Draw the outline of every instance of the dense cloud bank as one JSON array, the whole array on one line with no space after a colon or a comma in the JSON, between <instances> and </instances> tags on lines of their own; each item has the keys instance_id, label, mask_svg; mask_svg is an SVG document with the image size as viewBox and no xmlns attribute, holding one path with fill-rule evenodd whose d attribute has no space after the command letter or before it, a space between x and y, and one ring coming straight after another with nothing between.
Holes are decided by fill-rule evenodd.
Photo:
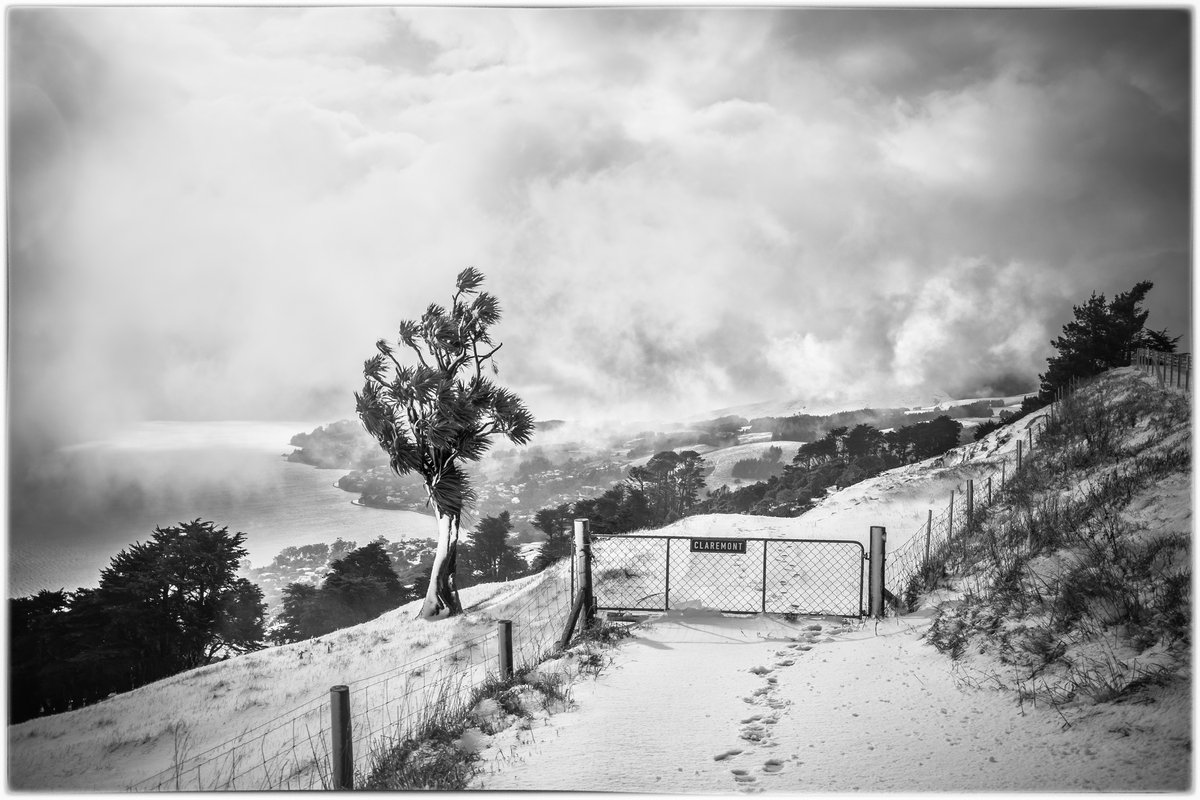
<instances>
[{"instance_id":1,"label":"dense cloud bank","mask_svg":"<svg viewBox=\"0 0 1200 800\"><path fill-rule=\"evenodd\" d=\"M892 10L74 8L13 10L10 15L10 379L14 429L58 440L88 437L108 423L145 418L344 418L374 340L449 293L454 275L467 264L480 267L503 304L501 375L541 418L628 413L656 417L780 396L863 404L892 396L999 394L1031 388L1070 307L1095 289L1110 294L1153 279L1151 325L1190 328L1190 23L1187 11Z\"/></svg>"}]
</instances>

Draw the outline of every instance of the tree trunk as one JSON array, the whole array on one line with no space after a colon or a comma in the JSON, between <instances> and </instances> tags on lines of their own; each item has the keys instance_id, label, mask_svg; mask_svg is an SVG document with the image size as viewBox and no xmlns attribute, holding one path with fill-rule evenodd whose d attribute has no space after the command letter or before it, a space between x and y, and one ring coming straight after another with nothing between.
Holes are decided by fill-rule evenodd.
<instances>
[{"instance_id":1,"label":"tree trunk","mask_svg":"<svg viewBox=\"0 0 1200 800\"><path fill-rule=\"evenodd\" d=\"M426 596L419 615L422 619L436 619L449 617L462 613L454 574L459 534L460 521L458 514L445 514L436 510L439 533L434 560L432 564Z\"/></svg>"}]
</instances>

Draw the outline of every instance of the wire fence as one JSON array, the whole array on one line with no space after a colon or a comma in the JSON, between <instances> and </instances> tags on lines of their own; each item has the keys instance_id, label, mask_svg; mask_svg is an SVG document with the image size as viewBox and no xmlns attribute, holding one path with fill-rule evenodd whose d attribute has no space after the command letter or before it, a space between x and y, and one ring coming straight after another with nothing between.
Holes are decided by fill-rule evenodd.
<instances>
[{"instance_id":1,"label":"wire fence","mask_svg":"<svg viewBox=\"0 0 1200 800\"><path fill-rule=\"evenodd\" d=\"M1140 348L1134 351L1131 363L1139 369L1156 377L1160 387L1180 388L1190 392L1190 381L1192 362L1191 353L1170 353L1144 348Z\"/></svg>"},{"instance_id":2,"label":"wire fence","mask_svg":"<svg viewBox=\"0 0 1200 800\"><path fill-rule=\"evenodd\" d=\"M773 613L862 615L864 548L858 541L814 540L748 537L731 540L694 539L690 537L617 534L593 538L593 570L597 610L662 611L685 608L705 608L734 613ZM698 541L725 545L721 550L691 546Z\"/></svg>"},{"instance_id":3,"label":"wire fence","mask_svg":"<svg viewBox=\"0 0 1200 800\"><path fill-rule=\"evenodd\" d=\"M915 583L928 583L931 570L940 570L945 555L953 552L956 547L965 552L970 537L998 502L1001 494L1023 467L1035 448L1046 421L1046 416L1034 418L1018 435L1015 451L995 462L981 464L972 478L965 478L951 491L948 505L937 514L930 510L926 523L909 537L905 544L886 555L886 583L893 594L901 598Z\"/></svg>"},{"instance_id":4,"label":"wire fence","mask_svg":"<svg viewBox=\"0 0 1200 800\"><path fill-rule=\"evenodd\" d=\"M974 479L966 481L968 490L964 492L962 482L952 491L948 506L936 516L931 510L927 523L894 552L887 553L887 584L896 592L908 592L913 585L932 585L932 571L941 569L947 557L959 551L965 560L971 536L986 518L1004 490L1008 489L1012 479L1018 475L1036 446L1048 420L1054 421L1061 415L1093 414L1092 409L1077 407L1073 399L1080 391L1101 379L1105 372L1086 378L1074 378L1057 390L1046 415L1034 419L1026 428L1014 454L979 470ZM1131 357L1132 365L1157 377L1160 387L1190 390L1191 355L1139 349ZM985 495L980 495L980 487L985 487Z\"/></svg>"},{"instance_id":5,"label":"wire fence","mask_svg":"<svg viewBox=\"0 0 1200 800\"><path fill-rule=\"evenodd\" d=\"M185 726L178 726L173 766L130 786L134 791L305 790L333 788L332 708L329 694L314 698L204 751L191 754ZM496 629L384 671L346 682L349 688L354 774L365 776L379 751L417 735L423 726L448 708L464 708L478 689L499 673L500 639ZM931 510L925 524L887 558L886 584L900 597L932 569L938 569L957 546L965 551L972 532L982 523L1036 446L1047 418L1039 416L1020 432L1015 452L983 467L955 487L945 508L936 514ZM574 557L547 568L540 579L489 605L513 621L512 664L516 670L536 664L555 648L569 614L576 586ZM1190 390L1191 356L1140 349L1133 354L1133 365L1156 376L1160 385ZM657 607L673 607L665 585L633 593ZM1073 382L1055 397L1062 400L1079 390L1085 382ZM603 573L603 549L599 547L599 582L621 578ZM755 575L761 605L766 579ZM685 590L688 584L678 576L676 585ZM647 547L660 547L662 542L644 542ZM662 591L662 600L645 597ZM667 553L660 556L665 573ZM1050 413L1062 413L1055 403Z\"/></svg>"},{"instance_id":6,"label":"wire fence","mask_svg":"<svg viewBox=\"0 0 1200 800\"><path fill-rule=\"evenodd\" d=\"M134 791L305 790L333 788L333 710L327 693L206 750L183 757L187 743L179 740L173 766L129 787ZM433 653L429 653L392 668L348 682L353 772L359 779L370 773L376 755L391 746L416 736L428 722L454 709L465 709L476 691L499 673L500 639L497 628ZM544 571L539 579L491 602L487 610L500 612L512 621L512 665L515 670L538 664L555 647L570 610L571 565L561 561Z\"/></svg>"}]
</instances>

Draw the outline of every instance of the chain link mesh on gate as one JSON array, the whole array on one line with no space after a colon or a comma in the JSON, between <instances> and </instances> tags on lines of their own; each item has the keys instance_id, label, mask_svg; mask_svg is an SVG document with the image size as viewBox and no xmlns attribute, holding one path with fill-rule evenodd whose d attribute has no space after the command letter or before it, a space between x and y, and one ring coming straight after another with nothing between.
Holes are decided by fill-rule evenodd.
<instances>
[{"instance_id":1,"label":"chain link mesh on gate","mask_svg":"<svg viewBox=\"0 0 1200 800\"><path fill-rule=\"evenodd\" d=\"M766 587L766 612L778 613L823 614L857 616L861 615L864 584L864 549L858 542L770 540L766 543L767 553L765 577Z\"/></svg>"},{"instance_id":2,"label":"chain link mesh on gate","mask_svg":"<svg viewBox=\"0 0 1200 800\"><path fill-rule=\"evenodd\" d=\"M745 552L692 552L688 537L636 536L594 536L592 544L592 571L597 608L607 610L661 611L685 608L703 608L739 612L862 615L864 549L859 542L845 541L768 539L744 539Z\"/></svg>"},{"instance_id":3,"label":"chain link mesh on gate","mask_svg":"<svg viewBox=\"0 0 1200 800\"><path fill-rule=\"evenodd\" d=\"M594 591L599 608L630 610L667 610L667 539L663 537L642 538L624 537L592 538L592 570Z\"/></svg>"}]
</instances>

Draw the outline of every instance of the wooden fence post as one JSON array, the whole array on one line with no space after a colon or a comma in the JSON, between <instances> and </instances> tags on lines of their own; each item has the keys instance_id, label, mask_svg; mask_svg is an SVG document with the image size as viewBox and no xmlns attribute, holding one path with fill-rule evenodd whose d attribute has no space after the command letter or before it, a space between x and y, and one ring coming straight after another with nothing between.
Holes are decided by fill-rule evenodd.
<instances>
[{"instance_id":1,"label":"wooden fence post","mask_svg":"<svg viewBox=\"0 0 1200 800\"><path fill-rule=\"evenodd\" d=\"M869 567L870 571L869 588L869 614L878 620L884 616L884 600L885 582L884 578L886 539L886 529L881 526L870 526L870 550Z\"/></svg>"},{"instance_id":2,"label":"wooden fence post","mask_svg":"<svg viewBox=\"0 0 1200 800\"><path fill-rule=\"evenodd\" d=\"M987 479L987 501L990 506L992 502L992 476L989 475Z\"/></svg>"},{"instance_id":3,"label":"wooden fence post","mask_svg":"<svg viewBox=\"0 0 1200 800\"><path fill-rule=\"evenodd\" d=\"M579 558L580 592L584 599L581 624L581 629L585 630L591 627L594 621L595 610L594 605L591 562L590 525L589 519L582 518L574 520L574 532L576 548Z\"/></svg>"},{"instance_id":4,"label":"wooden fence post","mask_svg":"<svg viewBox=\"0 0 1200 800\"><path fill-rule=\"evenodd\" d=\"M558 650L565 649L569 643L584 603L584 592L580 589L575 598L573 604L568 616L568 620L558 643Z\"/></svg>"},{"instance_id":5,"label":"wooden fence post","mask_svg":"<svg viewBox=\"0 0 1200 800\"><path fill-rule=\"evenodd\" d=\"M953 537L954 525L953 526L954 518L954 502L955 490L951 490L950 496L948 520L948 529L947 542L951 541Z\"/></svg>"},{"instance_id":6,"label":"wooden fence post","mask_svg":"<svg viewBox=\"0 0 1200 800\"><path fill-rule=\"evenodd\" d=\"M510 678L514 675L512 624L512 620L498 620L498 645L499 675L502 680Z\"/></svg>"},{"instance_id":7,"label":"wooden fence post","mask_svg":"<svg viewBox=\"0 0 1200 800\"><path fill-rule=\"evenodd\" d=\"M974 512L974 501L973 480L967 480L967 527L969 530L973 522Z\"/></svg>"},{"instance_id":8,"label":"wooden fence post","mask_svg":"<svg viewBox=\"0 0 1200 800\"><path fill-rule=\"evenodd\" d=\"M928 562L930 557L931 549L932 516L932 509L928 509L926 541L925 546L925 561Z\"/></svg>"},{"instance_id":9,"label":"wooden fence post","mask_svg":"<svg viewBox=\"0 0 1200 800\"><path fill-rule=\"evenodd\" d=\"M347 685L335 685L330 689L332 764L332 782L334 790L352 790L354 786L354 769L349 690Z\"/></svg>"},{"instance_id":10,"label":"wooden fence post","mask_svg":"<svg viewBox=\"0 0 1200 800\"><path fill-rule=\"evenodd\" d=\"M1022 467L1022 452L1023 442L1018 439L1016 443L1016 470L1020 471Z\"/></svg>"}]
</instances>

